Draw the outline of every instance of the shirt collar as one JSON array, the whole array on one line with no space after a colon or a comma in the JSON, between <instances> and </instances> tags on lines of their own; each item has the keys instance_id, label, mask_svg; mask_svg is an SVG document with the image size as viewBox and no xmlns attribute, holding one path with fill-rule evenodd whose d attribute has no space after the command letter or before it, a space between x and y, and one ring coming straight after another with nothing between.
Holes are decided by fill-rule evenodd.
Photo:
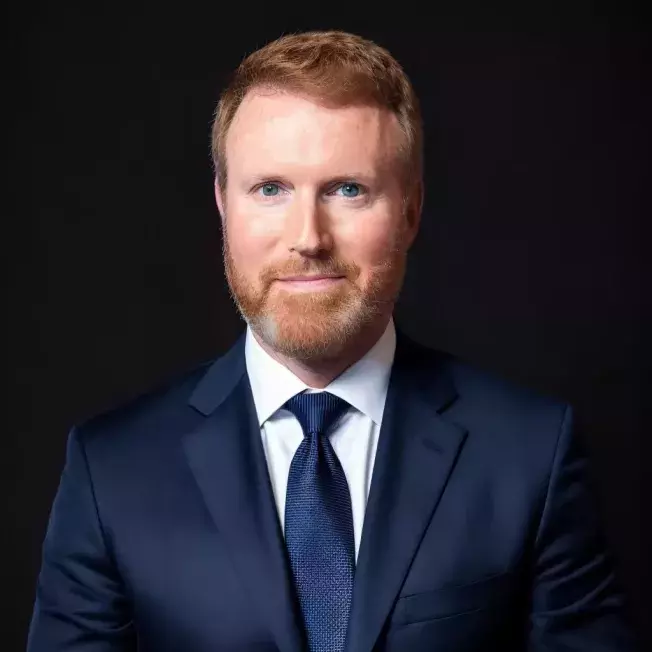
<instances>
[{"instance_id":1,"label":"shirt collar","mask_svg":"<svg viewBox=\"0 0 652 652\"><path fill-rule=\"evenodd\" d=\"M390 375L396 347L396 333L393 320L391 318L383 334L376 343L364 356L331 382L325 389L345 401L380 425L382 420ZM269 355L260 345L248 326L246 334L245 351L246 365L260 427L288 400L297 394L310 388L288 369Z\"/></svg>"}]
</instances>

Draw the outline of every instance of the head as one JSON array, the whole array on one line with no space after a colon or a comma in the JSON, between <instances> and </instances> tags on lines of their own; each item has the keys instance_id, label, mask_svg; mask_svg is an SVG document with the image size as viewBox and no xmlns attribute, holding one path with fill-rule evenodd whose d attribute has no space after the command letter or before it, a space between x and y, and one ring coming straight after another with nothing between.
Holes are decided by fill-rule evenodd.
<instances>
[{"instance_id":1,"label":"head","mask_svg":"<svg viewBox=\"0 0 652 652\"><path fill-rule=\"evenodd\" d=\"M342 32L310 32L282 37L245 58L219 100L212 132L212 151L215 170L215 194L223 225L225 269L230 291L241 313L260 339L277 352L301 361L338 357L348 347L384 326L391 315L403 281L407 252L417 232L422 205L422 127L417 98L402 68L386 50L360 37Z\"/></svg>"}]
</instances>

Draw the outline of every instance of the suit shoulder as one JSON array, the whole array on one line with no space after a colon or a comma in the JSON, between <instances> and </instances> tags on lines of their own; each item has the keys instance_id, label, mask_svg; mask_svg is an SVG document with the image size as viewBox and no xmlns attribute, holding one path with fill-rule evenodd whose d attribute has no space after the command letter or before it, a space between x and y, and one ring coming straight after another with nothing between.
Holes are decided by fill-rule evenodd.
<instances>
[{"instance_id":1,"label":"suit shoulder","mask_svg":"<svg viewBox=\"0 0 652 652\"><path fill-rule=\"evenodd\" d=\"M415 343L415 358L430 369L442 371L449 376L462 403L466 406L472 405L486 413L499 413L503 412L541 415L546 413L557 415L562 414L570 406L561 398L534 388L509 378L497 371L483 367L450 353Z\"/></svg>"},{"instance_id":2,"label":"suit shoulder","mask_svg":"<svg viewBox=\"0 0 652 652\"><path fill-rule=\"evenodd\" d=\"M467 454L477 456L489 469L491 460L495 460L498 469L510 468L512 474L518 474L517 469L525 469L532 478L543 478L549 471L564 423L573 416L571 407L565 401L508 378L501 374L448 353L422 347L418 357L428 369L429 376L444 376L454 388L455 398L442 414L443 418L463 428L470 433L469 440L466 446Z\"/></svg>"},{"instance_id":3,"label":"suit shoulder","mask_svg":"<svg viewBox=\"0 0 652 652\"><path fill-rule=\"evenodd\" d=\"M480 367L459 358L451 357L450 370L456 384L464 394L477 400L483 397L486 402L494 405L507 404L531 409L535 408L539 410L562 410L567 407L567 403L559 397L535 389L525 384L506 377L499 372Z\"/></svg>"},{"instance_id":4,"label":"suit shoulder","mask_svg":"<svg viewBox=\"0 0 652 652\"><path fill-rule=\"evenodd\" d=\"M122 439L128 439L132 442L147 433L156 433L161 435L168 431L182 430L197 420L198 414L190 404L189 400L197 386L210 369L219 362L222 356L201 363L191 368L171 376L123 403L99 413L77 424L73 429L75 436L84 444L92 444L109 438L113 444Z\"/></svg>"}]
</instances>

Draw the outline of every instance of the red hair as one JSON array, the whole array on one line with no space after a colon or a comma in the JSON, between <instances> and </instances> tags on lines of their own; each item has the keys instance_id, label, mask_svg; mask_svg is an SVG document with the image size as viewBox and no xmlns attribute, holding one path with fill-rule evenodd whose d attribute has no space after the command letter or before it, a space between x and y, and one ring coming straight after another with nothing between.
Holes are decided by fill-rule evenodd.
<instances>
[{"instance_id":1,"label":"red hair","mask_svg":"<svg viewBox=\"0 0 652 652\"><path fill-rule=\"evenodd\" d=\"M213 122L211 140L212 158L218 182L223 192L226 186L227 166L225 151L226 136L237 110L247 93L256 88L278 89L308 96L320 102L342 106L360 103L386 108L396 115L403 137L400 153L408 185L421 181L423 136L419 103L411 83L401 66L387 50L372 42L354 34L338 31L310 31L281 37L247 56L235 71L229 84L220 97Z\"/></svg>"}]
</instances>

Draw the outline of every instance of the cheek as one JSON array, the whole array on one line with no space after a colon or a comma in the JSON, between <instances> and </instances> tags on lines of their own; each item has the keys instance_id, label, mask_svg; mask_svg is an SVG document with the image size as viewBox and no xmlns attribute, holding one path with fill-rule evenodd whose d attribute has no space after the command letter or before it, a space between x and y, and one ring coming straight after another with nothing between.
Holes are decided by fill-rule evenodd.
<instances>
[{"instance_id":1,"label":"cheek","mask_svg":"<svg viewBox=\"0 0 652 652\"><path fill-rule=\"evenodd\" d=\"M236 264L252 269L262 267L270 256L276 238L274 234L259 216L251 215L234 209L229 211L226 222L226 229L231 255Z\"/></svg>"},{"instance_id":2,"label":"cheek","mask_svg":"<svg viewBox=\"0 0 652 652\"><path fill-rule=\"evenodd\" d=\"M371 219L358 222L352 227L340 233L338 240L340 244L340 250L343 256L359 265L364 270L375 267L385 262L392 257L392 248L396 246L399 235L398 226L388 219Z\"/></svg>"}]
</instances>

